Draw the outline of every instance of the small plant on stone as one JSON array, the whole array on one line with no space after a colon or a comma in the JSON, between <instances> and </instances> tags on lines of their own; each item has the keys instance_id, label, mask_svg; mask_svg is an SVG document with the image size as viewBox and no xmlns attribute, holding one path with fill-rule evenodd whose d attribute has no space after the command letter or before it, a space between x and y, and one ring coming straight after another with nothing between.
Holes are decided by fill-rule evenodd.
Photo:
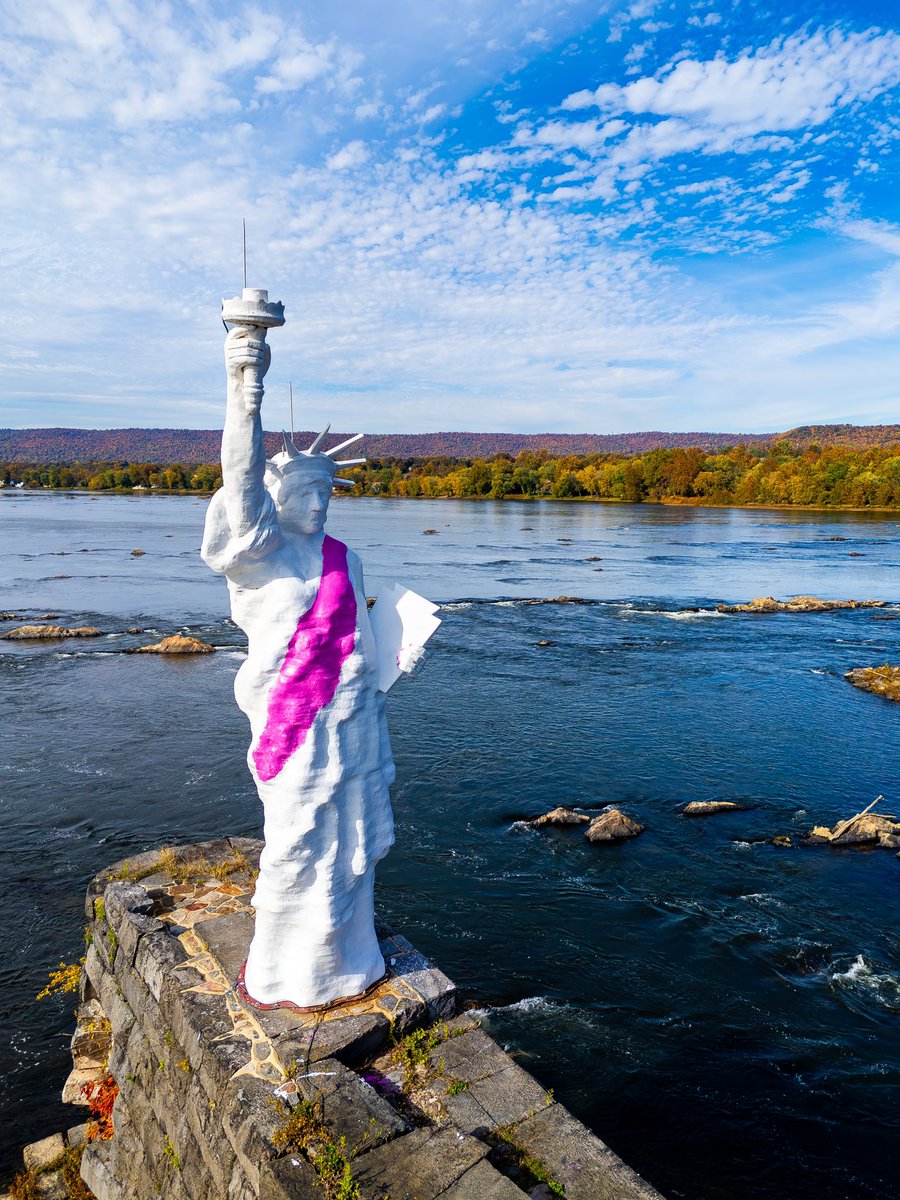
<instances>
[{"instance_id":1,"label":"small plant on stone","mask_svg":"<svg viewBox=\"0 0 900 1200\"><path fill-rule=\"evenodd\" d=\"M221 882L227 881L232 874L241 874L254 875L254 870L246 856L240 850L235 850L230 858L221 861L215 864L211 873L214 878Z\"/></svg>"},{"instance_id":2,"label":"small plant on stone","mask_svg":"<svg viewBox=\"0 0 900 1200\"><path fill-rule=\"evenodd\" d=\"M279 1100L277 1108L283 1120L273 1134L273 1143L278 1149L299 1151L307 1158L316 1172L327 1200L360 1200L359 1186L352 1178L352 1172L345 1155L346 1143L344 1137L336 1144L324 1122L320 1108L311 1101L302 1099L292 1109Z\"/></svg>"},{"instance_id":3,"label":"small plant on stone","mask_svg":"<svg viewBox=\"0 0 900 1200\"><path fill-rule=\"evenodd\" d=\"M67 1145L64 1152L61 1168L64 1183L66 1187L69 1200L94 1200L94 1196L85 1185L80 1174L81 1161L86 1143L82 1141L78 1146Z\"/></svg>"},{"instance_id":4,"label":"small plant on stone","mask_svg":"<svg viewBox=\"0 0 900 1200\"><path fill-rule=\"evenodd\" d=\"M391 1061L404 1069L404 1090L408 1092L427 1083L433 1071L429 1058L430 1053L445 1040L452 1035L447 1024L443 1022L427 1028L416 1029L398 1041L391 1053Z\"/></svg>"},{"instance_id":5,"label":"small plant on stone","mask_svg":"<svg viewBox=\"0 0 900 1200\"><path fill-rule=\"evenodd\" d=\"M525 1191L529 1191L535 1184L544 1183L553 1195L565 1200L565 1191L563 1185L555 1179L540 1159L530 1154L527 1149L515 1139L515 1126L504 1126L494 1130L485 1138L493 1147L491 1160L497 1168L513 1178L517 1185Z\"/></svg>"},{"instance_id":6,"label":"small plant on stone","mask_svg":"<svg viewBox=\"0 0 900 1200\"><path fill-rule=\"evenodd\" d=\"M22 1171L16 1175L10 1186L8 1194L11 1200L41 1200L41 1194L38 1190L37 1178L32 1171Z\"/></svg>"},{"instance_id":7,"label":"small plant on stone","mask_svg":"<svg viewBox=\"0 0 900 1200\"><path fill-rule=\"evenodd\" d=\"M80 1093L86 1101L93 1120L88 1123L86 1137L87 1141L100 1140L108 1140L113 1136L112 1109L119 1090L112 1076L110 1075L101 1080L85 1084Z\"/></svg>"},{"instance_id":8,"label":"small plant on stone","mask_svg":"<svg viewBox=\"0 0 900 1200\"><path fill-rule=\"evenodd\" d=\"M451 1080L447 1089L447 1094L451 1096L456 1096L468 1090L469 1085L466 1081L458 1079Z\"/></svg>"},{"instance_id":9,"label":"small plant on stone","mask_svg":"<svg viewBox=\"0 0 900 1200\"><path fill-rule=\"evenodd\" d=\"M327 1136L315 1105L311 1101L301 1100L295 1107L289 1108L279 1101L278 1110L283 1119L273 1135L273 1144L280 1149L306 1150L312 1142L320 1139L323 1133Z\"/></svg>"},{"instance_id":10,"label":"small plant on stone","mask_svg":"<svg viewBox=\"0 0 900 1200\"><path fill-rule=\"evenodd\" d=\"M99 921L106 921L106 916L105 903L102 897L97 897L94 901L94 910L95 918Z\"/></svg>"},{"instance_id":11,"label":"small plant on stone","mask_svg":"<svg viewBox=\"0 0 900 1200\"><path fill-rule=\"evenodd\" d=\"M180 1158L172 1143L168 1137L164 1138L163 1152L171 1167L176 1171L180 1171L181 1167Z\"/></svg>"},{"instance_id":12,"label":"small plant on stone","mask_svg":"<svg viewBox=\"0 0 900 1200\"><path fill-rule=\"evenodd\" d=\"M312 1164L330 1200L359 1200L360 1194L358 1185L353 1179L350 1166L345 1157L346 1140L342 1137L339 1144L330 1141L325 1143L320 1151L312 1156Z\"/></svg>"},{"instance_id":13,"label":"small plant on stone","mask_svg":"<svg viewBox=\"0 0 900 1200\"><path fill-rule=\"evenodd\" d=\"M54 994L69 993L77 991L81 980L82 967L85 961L83 956L78 963L68 964L60 962L59 967L49 973L49 982L37 995L36 999L40 1000Z\"/></svg>"}]
</instances>

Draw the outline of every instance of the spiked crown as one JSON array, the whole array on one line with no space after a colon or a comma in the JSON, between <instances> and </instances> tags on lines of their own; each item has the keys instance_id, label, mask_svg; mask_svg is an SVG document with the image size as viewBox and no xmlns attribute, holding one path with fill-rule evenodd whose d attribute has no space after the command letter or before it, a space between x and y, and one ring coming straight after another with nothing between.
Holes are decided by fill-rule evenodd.
<instances>
[{"instance_id":1,"label":"spiked crown","mask_svg":"<svg viewBox=\"0 0 900 1200\"><path fill-rule=\"evenodd\" d=\"M330 424L317 436L306 450L300 450L286 432L282 432L283 448L266 462L266 484L270 485L285 478L289 474L299 471L326 475L335 486L354 487L354 481L340 478L336 474L338 467L356 466L365 462L366 458L336 460L334 456L362 438L365 434L357 434L324 452L319 449L330 430Z\"/></svg>"}]
</instances>

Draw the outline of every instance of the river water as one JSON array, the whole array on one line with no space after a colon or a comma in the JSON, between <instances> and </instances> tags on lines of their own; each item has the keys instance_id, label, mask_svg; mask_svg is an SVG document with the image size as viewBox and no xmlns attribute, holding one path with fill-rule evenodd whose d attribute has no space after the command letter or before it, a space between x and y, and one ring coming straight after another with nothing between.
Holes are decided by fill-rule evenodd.
<instances>
[{"instance_id":1,"label":"river water","mask_svg":"<svg viewBox=\"0 0 900 1200\"><path fill-rule=\"evenodd\" d=\"M883 792L900 815L900 707L850 688L841 673L898 656L900 613L895 516L560 503L343 500L334 502L328 528L363 554L370 594L395 579L445 604L427 671L390 692L389 712L397 766L397 845L379 869L381 912L438 962L525 1066L671 1200L829 1200L897 1195L893 1158L900 1121L900 861L888 851L779 850L764 839L846 817ZM33 1003L50 967L80 954L83 886L107 863L159 844L260 831L260 808L244 764L247 730L230 691L241 660L240 633L228 623L226 587L198 559L204 502L191 498L0 493L0 610L98 625L105 638L43 645L0 642L0 945L2 1173L13 1169L17 1146L79 1119L56 1100L67 1069L71 1010L64 998ZM596 810L615 803L648 825L642 837L621 846L591 846L577 829L534 833L521 822L561 803ZM718 616L713 603L798 593L888 600L890 608L816 615ZM183 628L222 646L218 654L185 660L124 656L119 651ZM693 822L679 815L689 799L738 799L748 810ZM597 601L588 605L520 603L562 594Z\"/></svg>"}]
</instances>

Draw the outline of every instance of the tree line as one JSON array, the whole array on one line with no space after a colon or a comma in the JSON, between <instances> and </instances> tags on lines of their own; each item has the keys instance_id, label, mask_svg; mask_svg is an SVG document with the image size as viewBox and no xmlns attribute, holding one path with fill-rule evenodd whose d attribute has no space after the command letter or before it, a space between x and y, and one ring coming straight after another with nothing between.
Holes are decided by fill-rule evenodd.
<instances>
[{"instance_id":1,"label":"tree line","mask_svg":"<svg viewBox=\"0 0 900 1200\"><path fill-rule=\"evenodd\" d=\"M497 454L487 458L376 458L343 473L355 482L355 495L418 498L543 498L738 505L779 505L900 508L900 446L857 448L812 445L802 449L783 441L764 446L741 444L714 454L698 448L655 449L641 455L601 454L555 456L546 451L524 451L516 455ZM22 481L27 487L78 488L94 491L141 489L175 492L210 492L222 485L219 463L175 465L120 463L33 464L0 462L0 477L6 487Z\"/></svg>"}]
</instances>

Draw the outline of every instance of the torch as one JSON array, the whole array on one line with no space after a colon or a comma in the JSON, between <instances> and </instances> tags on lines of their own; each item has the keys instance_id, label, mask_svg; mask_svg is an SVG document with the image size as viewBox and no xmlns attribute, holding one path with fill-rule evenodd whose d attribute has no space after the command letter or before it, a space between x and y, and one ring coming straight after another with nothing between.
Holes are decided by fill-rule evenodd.
<instances>
[{"instance_id":1,"label":"torch","mask_svg":"<svg viewBox=\"0 0 900 1200\"><path fill-rule=\"evenodd\" d=\"M245 286L241 296L222 301L222 318L225 323L236 326L242 326L264 341L267 329L281 326L285 323L283 302L268 302L268 290L249 288ZM253 414L258 411L264 390L261 376L256 367L245 367L243 381L243 396L248 413Z\"/></svg>"}]
</instances>

